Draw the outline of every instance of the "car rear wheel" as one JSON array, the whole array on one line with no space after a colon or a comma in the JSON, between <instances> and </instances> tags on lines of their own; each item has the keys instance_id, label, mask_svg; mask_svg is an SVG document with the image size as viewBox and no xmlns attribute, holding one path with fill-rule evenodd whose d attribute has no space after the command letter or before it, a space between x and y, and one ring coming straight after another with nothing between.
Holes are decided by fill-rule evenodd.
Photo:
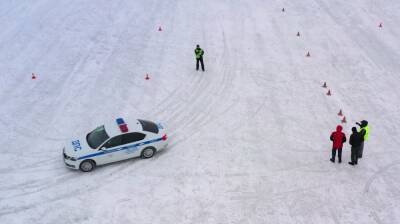
<instances>
[{"instance_id":1,"label":"car rear wheel","mask_svg":"<svg viewBox=\"0 0 400 224\"><path fill-rule=\"evenodd\" d=\"M153 157L153 155L154 155L156 151L155 148L151 147L148 147L144 149L141 154L141 157L147 159Z\"/></svg>"},{"instance_id":2,"label":"car rear wheel","mask_svg":"<svg viewBox=\"0 0 400 224\"><path fill-rule=\"evenodd\" d=\"M80 170L84 172L88 172L92 171L95 167L95 163L91 160L87 160L83 161L80 165Z\"/></svg>"}]
</instances>

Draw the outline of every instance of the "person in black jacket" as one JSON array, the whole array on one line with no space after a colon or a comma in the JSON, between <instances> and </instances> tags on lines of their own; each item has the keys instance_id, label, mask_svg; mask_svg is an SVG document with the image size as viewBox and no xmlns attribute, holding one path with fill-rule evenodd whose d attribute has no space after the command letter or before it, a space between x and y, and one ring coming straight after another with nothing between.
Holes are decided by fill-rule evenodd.
<instances>
[{"instance_id":1,"label":"person in black jacket","mask_svg":"<svg viewBox=\"0 0 400 224\"><path fill-rule=\"evenodd\" d=\"M349 143L351 146L351 162L348 163L351 165L357 165L358 161L359 153L363 139L363 134L358 132L356 127L352 127L352 133L350 137Z\"/></svg>"}]
</instances>

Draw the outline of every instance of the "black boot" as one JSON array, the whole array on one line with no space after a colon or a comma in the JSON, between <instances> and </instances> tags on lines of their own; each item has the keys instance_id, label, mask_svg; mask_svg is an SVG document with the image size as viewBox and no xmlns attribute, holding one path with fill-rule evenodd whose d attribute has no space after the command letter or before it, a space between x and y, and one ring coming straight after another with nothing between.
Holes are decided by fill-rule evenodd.
<instances>
[{"instance_id":1,"label":"black boot","mask_svg":"<svg viewBox=\"0 0 400 224\"><path fill-rule=\"evenodd\" d=\"M335 163L335 160L332 158L329 160L333 163Z\"/></svg>"},{"instance_id":2,"label":"black boot","mask_svg":"<svg viewBox=\"0 0 400 224\"><path fill-rule=\"evenodd\" d=\"M355 164L353 162L349 162L350 165L354 166Z\"/></svg>"}]
</instances>

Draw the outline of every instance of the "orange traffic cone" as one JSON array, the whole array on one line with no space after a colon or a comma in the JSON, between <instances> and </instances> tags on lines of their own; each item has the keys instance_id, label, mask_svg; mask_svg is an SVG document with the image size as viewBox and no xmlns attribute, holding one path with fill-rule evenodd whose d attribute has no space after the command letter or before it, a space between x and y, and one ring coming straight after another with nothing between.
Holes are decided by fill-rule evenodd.
<instances>
[{"instance_id":1,"label":"orange traffic cone","mask_svg":"<svg viewBox=\"0 0 400 224\"><path fill-rule=\"evenodd\" d=\"M162 29L160 25L158 31L162 31Z\"/></svg>"},{"instance_id":2,"label":"orange traffic cone","mask_svg":"<svg viewBox=\"0 0 400 224\"><path fill-rule=\"evenodd\" d=\"M326 95L331 96L331 91L329 89Z\"/></svg>"},{"instance_id":3,"label":"orange traffic cone","mask_svg":"<svg viewBox=\"0 0 400 224\"><path fill-rule=\"evenodd\" d=\"M343 115L341 108L338 114L338 116L343 116Z\"/></svg>"},{"instance_id":4,"label":"orange traffic cone","mask_svg":"<svg viewBox=\"0 0 400 224\"><path fill-rule=\"evenodd\" d=\"M148 74L146 74L145 79L145 80L149 80L150 78Z\"/></svg>"},{"instance_id":5,"label":"orange traffic cone","mask_svg":"<svg viewBox=\"0 0 400 224\"><path fill-rule=\"evenodd\" d=\"M300 35L299 31L297 34L298 38Z\"/></svg>"},{"instance_id":6,"label":"orange traffic cone","mask_svg":"<svg viewBox=\"0 0 400 224\"><path fill-rule=\"evenodd\" d=\"M324 88L327 88L327 85L325 81L322 87Z\"/></svg>"},{"instance_id":7,"label":"orange traffic cone","mask_svg":"<svg viewBox=\"0 0 400 224\"><path fill-rule=\"evenodd\" d=\"M33 80L36 79L36 75L33 73L32 74L32 78Z\"/></svg>"},{"instance_id":8,"label":"orange traffic cone","mask_svg":"<svg viewBox=\"0 0 400 224\"><path fill-rule=\"evenodd\" d=\"M345 115L341 121L341 123L347 123L346 119Z\"/></svg>"},{"instance_id":9,"label":"orange traffic cone","mask_svg":"<svg viewBox=\"0 0 400 224\"><path fill-rule=\"evenodd\" d=\"M311 56L309 51L308 53L307 51L306 57L310 57Z\"/></svg>"}]
</instances>

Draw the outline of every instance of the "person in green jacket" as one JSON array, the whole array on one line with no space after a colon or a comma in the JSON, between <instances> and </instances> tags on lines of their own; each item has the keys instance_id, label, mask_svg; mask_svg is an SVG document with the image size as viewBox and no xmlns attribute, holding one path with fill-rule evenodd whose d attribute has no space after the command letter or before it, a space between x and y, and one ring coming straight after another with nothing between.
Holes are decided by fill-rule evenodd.
<instances>
[{"instance_id":1,"label":"person in green jacket","mask_svg":"<svg viewBox=\"0 0 400 224\"><path fill-rule=\"evenodd\" d=\"M368 121L364 120L360 122L362 123L356 122L356 124L360 126L360 128L359 132L362 137L362 141L360 146L358 158L362 158L363 153L364 143L367 139L368 141L369 134L369 130Z\"/></svg>"},{"instance_id":2,"label":"person in green jacket","mask_svg":"<svg viewBox=\"0 0 400 224\"><path fill-rule=\"evenodd\" d=\"M204 66L203 58L204 52L204 50L199 47L201 46L197 45L195 50L194 51L196 58L196 70L199 70L199 62L200 62L202 70L203 71L205 71Z\"/></svg>"}]
</instances>

